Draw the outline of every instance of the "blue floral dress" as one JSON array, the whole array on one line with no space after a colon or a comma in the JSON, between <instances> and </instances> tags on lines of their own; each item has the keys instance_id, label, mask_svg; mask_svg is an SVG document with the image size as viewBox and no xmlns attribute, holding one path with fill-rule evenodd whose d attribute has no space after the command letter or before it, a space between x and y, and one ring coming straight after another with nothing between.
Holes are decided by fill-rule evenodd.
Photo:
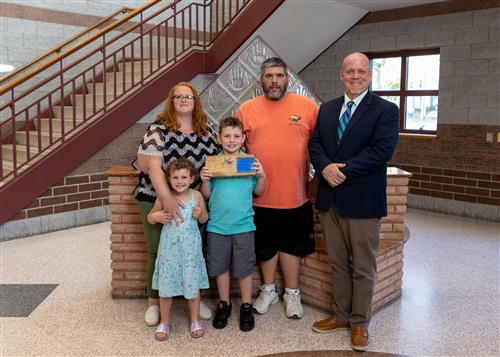
<instances>
[{"instance_id":1,"label":"blue floral dress","mask_svg":"<svg viewBox=\"0 0 500 357\"><path fill-rule=\"evenodd\" d=\"M160 297L172 297L181 295L188 299L192 299L196 297L200 289L208 288L209 286L205 261L202 251L202 243L197 221L192 218L192 211L195 205L194 192L195 191L191 190L192 198L188 201L184 203L185 207L180 209L185 221L177 225L174 221L162 227L161 235L152 283L153 289L158 289Z\"/></svg>"}]
</instances>

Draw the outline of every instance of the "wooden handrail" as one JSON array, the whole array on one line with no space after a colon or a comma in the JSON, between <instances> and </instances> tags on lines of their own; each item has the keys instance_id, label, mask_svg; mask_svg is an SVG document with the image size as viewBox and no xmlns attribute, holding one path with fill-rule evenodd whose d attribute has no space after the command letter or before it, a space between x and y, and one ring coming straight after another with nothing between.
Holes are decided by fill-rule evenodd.
<instances>
[{"instance_id":1,"label":"wooden handrail","mask_svg":"<svg viewBox=\"0 0 500 357\"><path fill-rule=\"evenodd\" d=\"M0 87L0 95L2 95L13 88L44 70L48 68L64 58L67 57L98 38L126 22L136 15L160 2L162 0L148 0L148 3L142 6L137 8L121 19L112 23L87 39L70 48L54 58L19 77L10 83ZM176 3L180 0L175 0L171 5Z\"/></svg>"},{"instance_id":2,"label":"wooden handrail","mask_svg":"<svg viewBox=\"0 0 500 357\"><path fill-rule=\"evenodd\" d=\"M114 31L106 33L64 59L54 59L59 61L35 76L33 83L29 80L10 90L0 105L0 133L3 143L12 145L0 151L0 202L10 202L0 206L0 225L24 207L48 188L90 157L106 143L111 141L154 107L164 100L164 93L177 82L194 77L198 73L214 72L284 0L206 0L198 2L179 0L155 1L149 9L123 20ZM93 34L90 33L67 47L69 48ZM17 76L23 75L38 65L34 65ZM25 154L17 151L26 147ZM181 46L174 45L181 40ZM103 24L96 32L108 24Z\"/></svg>"},{"instance_id":3,"label":"wooden handrail","mask_svg":"<svg viewBox=\"0 0 500 357\"><path fill-rule=\"evenodd\" d=\"M56 47L44 53L30 62L18 68L14 71L3 77L0 77L0 83L8 80L16 75L21 72L46 58L54 53L56 53L69 44L98 27L107 22L119 13L123 13L132 11L135 9L128 7L122 7L94 24L83 31L75 35Z\"/></svg>"}]
</instances>

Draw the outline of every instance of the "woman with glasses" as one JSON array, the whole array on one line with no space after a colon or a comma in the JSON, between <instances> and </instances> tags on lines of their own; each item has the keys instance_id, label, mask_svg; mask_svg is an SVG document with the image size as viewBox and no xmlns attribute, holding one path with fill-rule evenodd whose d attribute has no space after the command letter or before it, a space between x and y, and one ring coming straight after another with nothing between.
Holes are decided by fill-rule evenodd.
<instances>
[{"instance_id":1,"label":"woman with glasses","mask_svg":"<svg viewBox=\"0 0 500 357\"><path fill-rule=\"evenodd\" d=\"M148 255L146 278L147 282L148 308L145 315L145 322L149 327L158 325L160 316L158 291L152 289L152 278L154 271L162 224L153 225L148 222L147 216L157 198L161 201L162 205L173 221L180 222L184 220L180 210L182 204L173 198L165 178L165 170L171 162L181 157L186 158L200 171L204 162L204 155L213 155L217 152L216 135L203 111L199 95L194 87L190 83L180 82L170 90L164 109L148 127L138 149L137 162L140 168L139 183L134 193L135 198L138 204L144 229ZM205 319L211 319L211 312L202 301L200 307L200 318ZM200 181L198 176L191 187L199 187Z\"/></svg>"}]
</instances>

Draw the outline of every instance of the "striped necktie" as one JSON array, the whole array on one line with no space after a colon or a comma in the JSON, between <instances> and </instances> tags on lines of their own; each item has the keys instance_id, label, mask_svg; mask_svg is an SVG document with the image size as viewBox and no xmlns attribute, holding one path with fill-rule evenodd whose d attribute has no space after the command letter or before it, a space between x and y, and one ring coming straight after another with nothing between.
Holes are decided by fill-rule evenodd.
<instances>
[{"instance_id":1,"label":"striped necktie","mask_svg":"<svg viewBox=\"0 0 500 357\"><path fill-rule=\"evenodd\" d=\"M341 117L339 121L339 124L337 130L338 135L338 139L337 143L339 143L351 116L352 111L351 110L354 103L353 101L349 101L347 104L347 108Z\"/></svg>"}]
</instances>

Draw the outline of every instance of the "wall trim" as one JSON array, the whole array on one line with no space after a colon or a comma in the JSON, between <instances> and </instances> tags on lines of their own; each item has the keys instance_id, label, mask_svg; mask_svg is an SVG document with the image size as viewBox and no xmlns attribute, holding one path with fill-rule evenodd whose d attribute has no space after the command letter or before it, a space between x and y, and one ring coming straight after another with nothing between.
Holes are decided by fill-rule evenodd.
<instances>
[{"instance_id":1,"label":"wall trim","mask_svg":"<svg viewBox=\"0 0 500 357\"><path fill-rule=\"evenodd\" d=\"M63 11L49 9L37 7L2 2L0 5L0 12L2 17L6 17L41 22L75 26L88 27L101 20L102 16L96 16L78 13ZM101 26L103 28L110 24L108 23Z\"/></svg>"},{"instance_id":2,"label":"wall trim","mask_svg":"<svg viewBox=\"0 0 500 357\"><path fill-rule=\"evenodd\" d=\"M0 242L6 241L19 238L24 238L35 235L92 224L101 223L109 220L110 216L108 206L101 206L90 208L48 215L18 220L10 221L0 226Z\"/></svg>"},{"instance_id":3,"label":"wall trim","mask_svg":"<svg viewBox=\"0 0 500 357\"><path fill-rule=\"evenodd\" d=\"M371 12L359 21L356 25L372 23L391 21L430 16L434 16L462 12L486 9L500 7L500 0L482 0L478 1L464 0L448 0L448 1L432 3L423 5L419 5L401 8Z\"/></svg>"},{"instance_id":4,"label":"wall trim","mask_svg":"<svg viewBox=\"0 0 500 357\"><path fill-rule=\"evenodd\" d=\"M15 18L21 20L27 20L62 25L75 26L87 28L102 20L106 16L97 16L79 13L56 10L23 5L0 2L0 11L1 17ZM120 31L124 28L133 26L137 22L133 20L125 23L114 30ZM112 19L98 26L99 29L103 29L111 24ZM145 32L152 29L155 26L150 24L145 24L144 27ZM174 28L171 26L168 27L168 33L173 32ZM182 29L177 27L178 36L181 36ZM159 32L161 36L167 35L163 30ZM120 15L118 13L114 18L116 21ZM140 33L140 29L137 29L132 32ZM195 30L192 30L193 35L195 35ZM207 36L210 32L206 32ZM200 32L203 36L203 31Z\"/></svg>"},{"instance_id":5,"label":"wall trim","mask_svg":"<svg viewBox=\"0 0 500 357\"><path fill-rule=\"evenodd\" d=\"M457 216L484 220L496 222L500 222L500 207L498 206L460 201L435 197L418 195L409 193L408 198L407 207L411 208Z\"/></svg>"}]
</instances>

